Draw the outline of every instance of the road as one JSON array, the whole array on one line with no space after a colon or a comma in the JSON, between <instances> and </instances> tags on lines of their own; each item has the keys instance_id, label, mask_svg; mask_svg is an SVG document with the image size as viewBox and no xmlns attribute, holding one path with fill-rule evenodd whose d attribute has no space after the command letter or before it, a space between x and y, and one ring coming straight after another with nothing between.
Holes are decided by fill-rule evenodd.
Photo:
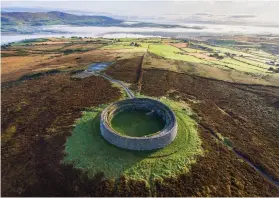
<instances>
[{"instance_id":1,"label":"road","mask_svg":"<svg viewBox=\"0 0 279 198\"><path fill-rule=\"evenodd\" d=\"M127 94L129 98L134 99L132 98L136 98L135 97L133 93L125 84L118 80L116 80L103 73L96 72L92 71L93 72L89 71L86 70L85 72L91 73L96 76L100 76L108 80L113 83L117 84L123 88Z\"/></svg>"},{"instance_id":2,"label":"road","mask_svg":"<svg viewBox=\"0 0 279 198\"><path fill-rule=\"evenodd\" d=\"M100 76L110 81L111 82L116 84L120 86L124 89L130 99L135 98L135 97L132 91L122 82L118 80L116 80L103 73L102 73L95 71L90 71L86 70L82 72L74 75L71 77L76 78L83 79L94 75L95 76Z\"/></svg>"},{"instance_id":3,"label":"road","mask_svg":"<svg viewBox=\"0 0 279 198\"><path fill-rule=\"evenodd\" d=\"M112 82L113 83L117 84L123 88L127 94L130 99L135 98L134 94L133 93L125 84L120 81L114 79L110 77L105 74L101 73L94 73L97 74L99 76L101 76L106 79Z\"/></svg>"}]
</instances>

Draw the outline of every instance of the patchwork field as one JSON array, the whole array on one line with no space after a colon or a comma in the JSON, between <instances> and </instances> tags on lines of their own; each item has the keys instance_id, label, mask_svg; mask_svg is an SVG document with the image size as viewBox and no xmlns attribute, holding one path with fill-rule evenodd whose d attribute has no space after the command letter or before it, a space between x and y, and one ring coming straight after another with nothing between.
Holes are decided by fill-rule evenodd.
<instances>
[{"instance_id":1,"label":"patchwork field","mask_svg":"<svg viewBox=\"0 0 279 198\"><path fill-rule=\"evenodd\" d=\"M154 45L149 45L148 51L149 53L146 57L144 68L156 68L165 69L170 71L183 72L189 72L200 76L233 82L245 83L252 84L279 85L278 73L274 73L269 69L271 68L276 71L277 67L268 65L263 61L254 61L256 57L252 54L248 54L241 51L238 51L225 48L218 47L214 47L204 44L198 44L200 48L196 49L197 43L194 48L178 48L172 45L163 44L156 44ZM176 60L170 63L170 59ZM229 53L237 53L233 55ZM203 51L207 49L210 51ZM156 55L155 58L152 54Z\"/></svg>"}]
</instances>

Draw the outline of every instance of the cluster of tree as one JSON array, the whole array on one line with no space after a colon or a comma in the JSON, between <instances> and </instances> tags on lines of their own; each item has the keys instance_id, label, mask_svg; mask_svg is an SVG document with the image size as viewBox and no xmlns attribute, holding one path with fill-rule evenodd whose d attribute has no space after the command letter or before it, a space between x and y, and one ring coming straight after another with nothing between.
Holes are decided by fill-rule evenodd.
<instances>
[{"instance_id":1,"label":"cluster of tree","mask_svg":"<svg viewBox=\"0 0 279 198\"><path fill-rule=\"evenodd\" d=\"M1 45L1 49L3 49L1 50L9 48L11 45L12 44L3 44L5 45Z\"/></svg>"},{"instance_id":2,"label":"cluster of tree","mask_svg":"<svg viewBox=\"0 0 279 198\"><path fill-rule=\"evenodd\" d=\"M129 46L141 47L141 45L135 42L133 42L129 44L131 45Z\"/></svg>"},{"instance_id":3,"label":"cluster of tree","mask_svg":"<svg viewBox=\"0 0 279 198\"><path fill-rule=\"evenodd\" d=\"M71 53L85 52L90 51L88 49L84 48L77 48L75 49L70 49L62 50L61 52L65 53L64 54L64 55L73 54Z\"/></svg>"},{"instance_id":4,"label":"cluster of tree","mask_svg":"<svg viewBox=\"0 0 279 198\"><path fill-rule=\"evenodd\" d=\"M83 39L83 37L72 36L71 39Z\"/></svg>"},{"instance_id":5,"label":"cluster of tree","mask_svg":"<svg viewBox=\"0 0 279 198\"><path fill-rule=\"evenodd\" d=\"M188 47L192 46L191 47L191 48L196 49L205 50L203 51L213 52L213 50L214 49L210 48L196 44L192 43L189 42Z\"/></svg>"},{"instance_id":6,"label":"cluster of tree","mask_svg":"<svg viewBox=\"0 0 279 198\"><path fill-rule=\"evenodd\" d=\"M173 52L176 54L184 55L184 52Z\"/></svg>"},{"instance_id":7,"label":"cluster of tree","mask_svg":"<svg viewBox=\"0 0 279 198\"><path fill-rule=\"evenodd\" d=\"M213 53L215 54L211 54L208 56L213 57L219 59L223 59L224 57L219 55L218 53Z\"/></svg>"},{"instance_id":8,"label":"cluster of tree","mask_svg":"<svg viewBox=\"0 0 279 198\"><path fill-rule=\"evenodd\" d=\"M267 70L274 72L275 73L279 73L279 68L275 68L271 67Z\"/></svg>"},{"instance_id":9,"label":"cluster of tree","mask_svg":"<svg viewBox=\"0 0 279 198\"><path fill-rule=\"evenodd\" d=\"M227 52L225 52L225 56L226 55L230 57L232 57L236 56L236 54Z\"/></svg>"}]
</instances>

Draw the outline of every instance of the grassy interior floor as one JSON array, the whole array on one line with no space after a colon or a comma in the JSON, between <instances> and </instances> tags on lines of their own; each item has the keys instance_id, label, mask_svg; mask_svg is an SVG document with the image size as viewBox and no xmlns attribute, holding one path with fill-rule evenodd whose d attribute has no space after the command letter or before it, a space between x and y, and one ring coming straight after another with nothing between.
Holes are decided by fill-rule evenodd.
<instances>
[{"instance_id":1,"label":"grassy interior floor","mask_svg":"<svg viewBox=\"0 0 279 198\"><path fill-rule=\"evenodd\" d=\"M128 111L119 112L119 113L115 115L111 121L112 128L120 134L135 137L139 137L151 135L161 130L164 126L164 122L159 116L155 115L152 115L148 114L152 111L144 110L130 110Z\"/></svg>"}]
</instances>

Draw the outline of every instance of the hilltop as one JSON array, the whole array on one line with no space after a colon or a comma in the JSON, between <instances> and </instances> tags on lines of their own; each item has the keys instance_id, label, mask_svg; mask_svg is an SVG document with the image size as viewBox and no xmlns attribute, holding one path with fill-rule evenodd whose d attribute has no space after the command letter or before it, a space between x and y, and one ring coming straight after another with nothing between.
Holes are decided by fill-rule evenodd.
<instances>
[{"instance_id":1,"label":"hilltop","mask_svg":"<svg viewBox=\"0 0 279 198\"><path fill-rule=\"evenodd\" d=\"M50 12L38 12L34 13L28 12L2 12L1 21L2 19L2 25L30 25L34 26L47 25L84 25L103 26L116 25L121 23L124 21L104 16L80 16L62 12L56 11L52 11Z\"/></svg>"},{"instance_id":2,"label":"hilltop","mask_svg":"<svg viewBox=\"0 0 279 198\"><path fill-rule=\"evenodd\" d=\"M171 28L189 28L189 27L177 25L162 24L142 22L136 22L131 24L127 23L123 23L126 21L104 16L76 15L58 11L51 11L49 12L1 12L1 32L18 33L31 33L29 27L35 27L49 25L65 25L88 26L93 26L106 27L110 26L127 27L150 27Z\"/></svg>"}]
</instances>

